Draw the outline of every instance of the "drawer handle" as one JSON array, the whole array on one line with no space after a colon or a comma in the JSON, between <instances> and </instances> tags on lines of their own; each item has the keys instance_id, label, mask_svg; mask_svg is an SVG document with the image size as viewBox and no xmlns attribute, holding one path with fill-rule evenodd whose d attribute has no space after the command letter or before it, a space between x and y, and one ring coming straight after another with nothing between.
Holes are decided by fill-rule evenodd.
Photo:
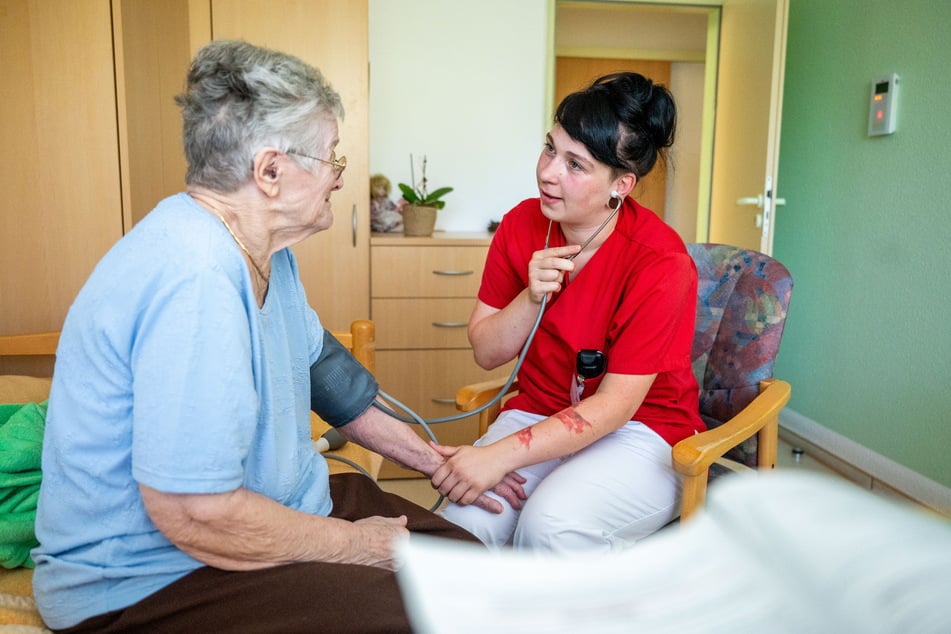
<instances>
[{"instance_id":1,"label":"drawer handle","mask_svg":"<svg viewBox=\"0 0 951 634\"><path fill-rule=\"evenodd\" d=\"M433 403L442 404L450 404L455 405L457 399L453 398L437 398L435 397L430 399Z\"/></svg>"},{"instance_id":2,"label":"drawer handle","mask_svg":"<svg viewBox=\"0 0 951 634\"><path fill-rule=\"evenodd\" d=\"M470 275L474 274L474 270L434 270L431 272L435 275L450 276L463 276Z\"/></svg>"},{"instance_id":3,"label":"drawer handle","mask_svg":"<svg viewBox=\"0 0 951 634\"><path fill-rule=\"evenodd\" d=\"M468 326L468 322L432 322L432 326L439 328L460 328Z\"/></svg>"}]
</instances>

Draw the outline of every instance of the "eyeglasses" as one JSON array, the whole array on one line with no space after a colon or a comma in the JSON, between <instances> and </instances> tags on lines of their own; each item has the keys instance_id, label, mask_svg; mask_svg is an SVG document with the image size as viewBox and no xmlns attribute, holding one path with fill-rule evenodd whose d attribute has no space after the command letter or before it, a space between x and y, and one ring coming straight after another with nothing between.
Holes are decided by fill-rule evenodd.
<instances>
[{"instance_id":1,"label":"eyeglasses","mask_svg":"<svg viewBox=\"0 0 951 634\"><path fill-rule=\"evenodd\" d=\"M336 176L339 178L347 166L347 160L345 155L338 158L333 153L329 160L322 159L298 152L289 150L285 153L311 159L332 166Z\"/></svg>"}]
</instances>

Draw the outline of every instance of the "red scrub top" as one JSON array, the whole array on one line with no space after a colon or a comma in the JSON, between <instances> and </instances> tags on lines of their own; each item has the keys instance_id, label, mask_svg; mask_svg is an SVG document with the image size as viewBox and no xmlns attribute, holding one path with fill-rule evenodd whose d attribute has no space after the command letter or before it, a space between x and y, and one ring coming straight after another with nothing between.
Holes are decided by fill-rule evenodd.
<instances>
[{"instance_id":1,"label":"red scrub top","mask_svg":"<svg viewBox=\"0 0 951 634\"><path fill-rule=\"evenodd\" d=\"M608 372L620 374L658 374L634 418L648 426L671 444L706 428L699 416L699 390L691 367L690 354L694 331L697 278L695 266L679 236L650 210L627 198L622 206L615 229L580 272L568 280L550 301L519 375L519 393L502 406L548 416L568 407L578 350L595 349L605 353ZM538 198L523 201L504 216L489 250L478 298L493 308L504 309L528 284L528 263L533 253L544 247L550 221L542 215ZM556 222L552 227L549 247L565 246L566 238ZM595 393L604 375L586 380L582 398Z\"/></svg>"}]
</instances>

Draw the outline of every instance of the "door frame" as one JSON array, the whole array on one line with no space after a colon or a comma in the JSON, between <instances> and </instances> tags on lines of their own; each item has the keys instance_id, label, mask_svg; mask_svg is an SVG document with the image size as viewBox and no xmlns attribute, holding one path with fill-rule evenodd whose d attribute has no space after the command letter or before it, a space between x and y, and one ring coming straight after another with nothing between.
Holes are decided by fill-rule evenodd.
<instances>
[{"instance_id":1,"label":"door frame","mask_svg":"<svg viewBox=\"0 0 951 634\"><path fill-rule=\"evenodd\" d=\"M574 4L619 4L688 7L707 11L707 27L706 48L704 56L704 92L702 108L702 121L696 219L696 241L701 242L710 240L714 144L716 124L717 84L719 68L720 33L723 7L733 0L575 0ZM554 109L555 59L562 52L555 49L555 33L557 6L564 3L557 0L549 0L550 5L549 36L549 61L546 91L547 96L546 103L545 121L551 121ZM770 130L768 168L772 170L771 176L774 183L778 164L778 138L772 138L778 121L770 120ZM763 234L762 249L767 254L771 253L775 220L775 206L768 206L766 210L767 231ZM771 82L779 82L780 108L781 112L782 67L777 74L775 66ZM603 51L591 53L603 56ZM772 194L775 199L775 185ZM782 62L774 60L774 65Z\"/></svg>"}]
</instances>

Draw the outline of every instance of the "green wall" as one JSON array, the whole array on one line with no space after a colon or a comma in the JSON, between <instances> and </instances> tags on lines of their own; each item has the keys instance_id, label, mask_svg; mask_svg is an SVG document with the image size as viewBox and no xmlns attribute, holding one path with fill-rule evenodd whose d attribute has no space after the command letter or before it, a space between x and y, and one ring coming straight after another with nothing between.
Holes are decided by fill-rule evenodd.
<instances>
[{"instance_id":1,"label":"green wall","mask_svg":"<svg viewBox=\"0 0 951 634\"><path fill-rule=\"evenodd\" d=\"M790 269L796 282L776 374L794 386L790 408L826 427L945 486L951 486L951 116L951 2L943 0L790 0L789 22L778 193L788 202L777 214L774 255ZM872 138L866 135L869 89L873 78L895 71L901 77L896 134Z\"/></svg>"}]
</instances>

